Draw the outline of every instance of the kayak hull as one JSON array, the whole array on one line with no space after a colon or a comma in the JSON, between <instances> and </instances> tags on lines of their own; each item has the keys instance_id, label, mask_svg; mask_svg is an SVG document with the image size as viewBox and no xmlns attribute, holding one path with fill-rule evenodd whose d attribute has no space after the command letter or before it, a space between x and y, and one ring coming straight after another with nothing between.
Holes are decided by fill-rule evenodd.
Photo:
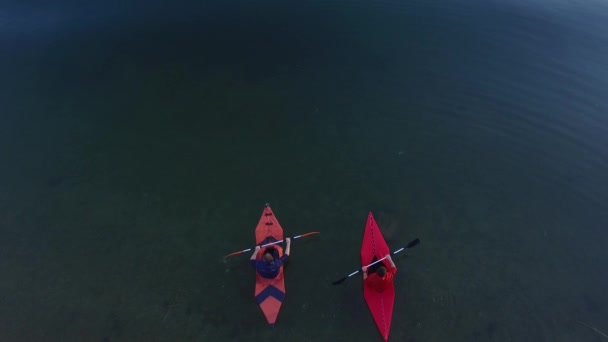
<instances>
[{"instance_id":1,"label":"kayak hull","mask_svg":"<svg viewBox=\"0 0 608 342\"><path fill-rule=\"evenodd\" d=\"M392 282L386 290L379 292L369 286L364 282L363 288L364 292L364 298L369 308L373 318L384 340L387 341L389 336L392 319L393 308L395 296L394 286ZM361 263L363 267L375 261L374 257L380 259L390 253L390 250L371 212L368 215L361 248ZM390 263L386 259L381 262L389 269Z\"/></svg>"},{"instance_id":2,"label":"kayak hull","mask_svg":"<svg viewBox=\"0 0 608 342\"><path fill-rule=\"evenodd\" d=\"M262 277L256 272L255 297L256 301L264 314L269 325L273 326L276 322L285 294L284 273L282 267L277 277L270 279ZM255 230L256 244L257 246L265 240L268 242L283 240L283 230L275 216L270 206L266 205ZM257 258L260 259L261 255L260 253Z\"/></svg>"}]
</instances>

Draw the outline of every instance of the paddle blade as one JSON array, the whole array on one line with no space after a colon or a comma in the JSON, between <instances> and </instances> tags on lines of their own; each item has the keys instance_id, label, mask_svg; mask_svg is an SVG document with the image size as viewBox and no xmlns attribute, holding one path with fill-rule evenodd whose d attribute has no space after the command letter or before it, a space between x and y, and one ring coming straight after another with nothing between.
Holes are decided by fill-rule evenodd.
<instances>
[{"instance_id":1,"label":"paddle blade","mask_svg":"<svg viewBox=\"0 0 608 342\"><path fill-rule=\"evenodd\" d=\"M419 244L420 242L420 241L417 237L416 239L409 243L406 247L407 249L408 247L408 249L413 247Z\"/></svg>"},{"instance_id":2,"label":"paddle blade","mask_svg":"<svg viewBox=\"0 0 608 342\"><path fill-rule=\"evenodd\" d=\"M320 234L320 232L310 232L308 233L302 234L295 237L292 239L295 239L308 236L316 234Z\"/></svg>"},{"instance_id":3,"label":"paddle blade","mask_svg":"<svg viewBox=\"0 0 608 342\"><path fill-rule=\"evenodd\" d=\"M344 277L338 280L333 282L333 283L331 284L336 285L343 283L347 278L348 280L348 276L347 276L345 277Z\"/></svg>"},{"instance_id":4,"label":"paddle blade","mask_svg":"<svg viewBox=\"0 0 608 342\"><path fill-rule=\"evenodd\" d=\"M233 252L235 253L231 253L229 254L224 256L224 260L225 259L234 255L238 255L242 253L240 252Z\"/></svg>"},{"instance_id":5,"label":"paddle blade","mask_svg":"<svg viewBox=\"0 0 608 342\"><path fill-rule=\"evenodd\" d=\"M237 255L251 251L251 249L245 249L247 250L243 250L231 253L223 257L226 258L232 256Z\"/></svg>"}]
</instances>

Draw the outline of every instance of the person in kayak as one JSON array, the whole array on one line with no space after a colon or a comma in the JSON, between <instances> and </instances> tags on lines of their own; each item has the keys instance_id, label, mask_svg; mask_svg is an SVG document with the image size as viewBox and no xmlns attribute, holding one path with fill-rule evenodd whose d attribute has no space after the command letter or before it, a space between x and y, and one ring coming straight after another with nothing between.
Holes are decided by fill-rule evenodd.
<instances>
[{"instance_id":1,"label":"person in kayak","mask_svg":"<svg viewBox=\"0 0 608 342\"><path fill-rule=\"evenodd\" d=\"M390 263L390 269L386 270L388 269L382 263L377 267L373 273L368 276L368 268L364 266L362 269L363 279L365 283L376 290L380 292L384 291L387 287L393 280L394 276L396 273L397 269L389 253L386 258ZM374 260L378 260L375 257Z\"/></svg>"},{"instance_id":2,"label":"person in kayak","mask_svg":"<svg viewBox=\"0 0 608 342\"><path fill-rule=\"evenodd\" d=\"M286 237L286 248L284 254L280 257L278 257L278 251L274 248L270 247L266 248L262 257L260 260L256 260L256 257L260 249L260 246L256 246L253 254L250 259L251 264L262 277L270 279L277 277L279 273L281 268L287 261L290 254L290 245L291 239Z\"/></svg>"}]
</instances>

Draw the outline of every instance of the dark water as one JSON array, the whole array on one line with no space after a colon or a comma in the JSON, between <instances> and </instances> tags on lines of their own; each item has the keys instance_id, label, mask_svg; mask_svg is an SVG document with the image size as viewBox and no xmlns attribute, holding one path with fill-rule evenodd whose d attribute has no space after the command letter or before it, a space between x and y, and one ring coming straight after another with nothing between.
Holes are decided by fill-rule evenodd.
<instances>
[{"instance_id":1,"label":"dark water","mask_svg":"<svg viewBox=\"0 0 608 342\"><path fill-rule=\"evenodd\" d=\"M336 288L330 282L359 266L359 249L367 212L373 211L390 246L395 250L418 236L423 244L395 259L399 268L391 341L601 341L605 338L579 321L608 333L608 249L608 5L602 1L338 1L317 2L200 2L177 5L67 2L53 5L7 4L0 7L0 341L154 341L158 340L245 341L278 339L292 341L381 341L362 296L360 279L355 278ZM286 274L287 295L275 330L269 329L253 298L254 275L243 255L224 261L221 256L253 244L253 231L265 202L270 202L287 235L320 229L322 236L295 241Z\"/></svg>"}]
</instances>

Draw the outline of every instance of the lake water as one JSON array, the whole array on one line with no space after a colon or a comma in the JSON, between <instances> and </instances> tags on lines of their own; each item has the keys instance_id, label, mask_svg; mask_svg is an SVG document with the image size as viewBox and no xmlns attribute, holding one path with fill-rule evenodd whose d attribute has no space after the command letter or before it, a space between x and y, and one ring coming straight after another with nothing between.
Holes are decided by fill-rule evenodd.
<instances>
[{"instance_id":1,"label":"lake water","mask_svg":"<svg viewBox=\"0 0 608 342\"><path fill-rule=\"evenodd\" d=\"M393 251L420 237L421 245L394 258L399 269L390 341L601 341L605 338L582 322L608 334L608 230L608 4L603 1L403 1L315 0L307 2L196 2L168 5L155 1L142 5L109 2L38 4L8 3L0 8L0 341L382 341L363 298L359 276L335 287L330 283L359 267L359 250L368 211L372 211ZM288 236L318 230L321 235L295 241L286 271L287 294L275 328L270 329L254 299L254 273L245 254L224 260L224 254L253 246L255 226L268 201Z\"/></svg>"}]
</instances>

